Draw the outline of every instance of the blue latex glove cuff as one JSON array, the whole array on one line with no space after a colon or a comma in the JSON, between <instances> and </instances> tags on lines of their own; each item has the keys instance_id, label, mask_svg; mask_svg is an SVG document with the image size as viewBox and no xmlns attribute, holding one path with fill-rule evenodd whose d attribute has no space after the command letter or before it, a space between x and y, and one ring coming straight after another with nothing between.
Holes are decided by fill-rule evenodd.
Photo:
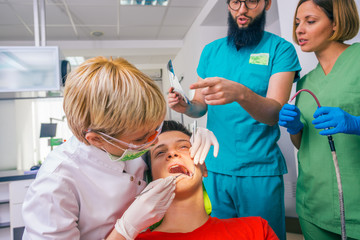
<instances>
[{"instance_id":1,"label":"blue latex glove cuff","mask_svg":"<svg viewBox=\"0 0 360 240\"><path fill-rule=\"evenodd\" d=\"M287 128L287 132L288 132L293 135L295 135L300 132L303 128L304 127L303 123L300 122L298 126L296 127L298 128Z\"/></svg>"}]
</instances>

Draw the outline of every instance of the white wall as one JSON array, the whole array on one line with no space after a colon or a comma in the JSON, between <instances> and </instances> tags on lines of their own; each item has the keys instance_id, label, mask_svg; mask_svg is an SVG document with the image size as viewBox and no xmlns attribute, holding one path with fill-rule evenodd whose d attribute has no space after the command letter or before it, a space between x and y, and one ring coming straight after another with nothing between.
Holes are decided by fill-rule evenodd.
<instances>
[{"instance_id":1,"label":"white wall","mask_svg":"<svg viewBox=\"0 0 360 240\"><path fill-rule=\"evenodd\" d=\"M48 138L40 138L40 129L41 123L49 123L51 118L61 119L64 115L62 107L62 98L33 99L11 100L0 100L0 111L2 115L0 119L0 128L1 132L0 137L0 170L13 170L11 169L28 170L32 166L45 159L51 149L48 145ZM71 135L71 133L67 126L66 118L64 122L53 120L53 123L57 123L57 129L56 138L68 139Z\"/></svg>"},{"instance_id":2,"label":"white wall","mask_svg":"<svg viewBox=\"0 0 360 240\"><path fill-rule=\"evenodd\" d=\"M2 115L0 129L1 129L0 140L0 170L23 169L24 163L28 162L32 163L34 158L34 146L33 131L32 102L27 100L20 101L8 100L0 100L0 111Z\"/></svg>"},{"instance_id":3,"label":"white wall","mask_svg":"<svg viewBox=\"0 0 360 240\"><path fill-rule=\"evenodd\" d=\"M16 129L16 114L14 110L16 104L12 101L8 101L4 100L5 101L0 101L0 110L1 114L0 121L0 131L1 129L0 138L0 169L8 170L9 169L16 169L17 165L16 146L17 146Z\"/></svg>"},{"instance_id":4,"label":"white wall","mask_svg":"<svg viewBox=\"0 0 360 240\"><path fill-rule=\"evenodd\" d=\"M196 69L200 58L201 52L204 46L214 40L218 38L226 35L226 28L222 27L195 26L194 26L193 26L191 30L187 35L184 42L184 46L176 57L174 61L174 67L179 74L183 75L184 79L181 85L188 96L192 97L194 93L192 90L189 90L189 86L193 83L197 81L197 74ZM206 116L197 119L199 126L206 127ZM188 117L184 115L184 124L187 125L193 122L194 119ZM172 116L176 116L180 120L179 114L171 111Z\"/></svg>"},{"instance_id":5,"label":"white wall","mask_svg":"<svg viewBox=\"0 0 360 240\"><path fill-rule=\"evenodd\" d=\"M184 43L183 46L173 61L175 73L178 77L180 76L184 76L184 79L181 84L186 94L191 98L194 92L189 91L189 86L193 83L197 81L197 75L196 70L202 49L208 43L222 36L226 36L226 28L222 27L204 27L200 25L218 1L214 0L209 0L206 5L201 12L191 28L184 39ZM195 120L186 116L182 116L174 111L171 110L171 115L172 119L180 121L183 119L186 126L190 125L193 121ZM198 119L198 126L206 127L206 116Z\"/></svg>"}]
</instances>

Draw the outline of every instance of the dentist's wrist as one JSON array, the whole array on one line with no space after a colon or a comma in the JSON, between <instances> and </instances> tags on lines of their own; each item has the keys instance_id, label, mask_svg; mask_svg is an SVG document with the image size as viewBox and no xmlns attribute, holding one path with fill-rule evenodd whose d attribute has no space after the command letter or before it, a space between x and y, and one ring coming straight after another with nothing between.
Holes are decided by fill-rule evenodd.
<instances>
[{"instance_id":1,"label":"dentist's wrist","mask_svg":"<svg viewBox=\"0 0 360 240\"><path fill-rule=\"evenodd\" d=\"M116 231L121 235L127 240L134 240L137 235L138 235L138 231L131 226L130 224L126 223L124 219L122 218L121 218L117 220L114 226Z\"/></svg>"},{"instance_id":2,"label":"dentist's wrist","mask_svg":"<svg viewBox=\"0 0 360 240\"><path fill-rule=\"evenodd\" d=\"M291 135L295 135L299 133L303 128L304 126L302 122L299 122L296 126L296 127L291 128L287 128L287 130Z\"/></svg>"}]
</instances>

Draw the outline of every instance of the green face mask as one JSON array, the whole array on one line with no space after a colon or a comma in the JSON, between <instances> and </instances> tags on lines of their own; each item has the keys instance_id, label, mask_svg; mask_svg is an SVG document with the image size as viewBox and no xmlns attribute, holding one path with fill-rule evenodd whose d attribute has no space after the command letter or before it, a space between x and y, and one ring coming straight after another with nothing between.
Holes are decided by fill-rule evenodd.
<instances>
[{"instance_id":1,"label":"green face mask","mask_svg":"<svg viewBox=\"0 0 360 240\"><path fill-rule=\"evenodd\" d=\"M113 155L109 153L108 154L111 160L116 161L127 161L135 159L141 156L145 153L150 149L152 145L148 144L148 146L139 150L135 149L129 149L131 148L125 149L124 149L108 140L106 138L102 137L104 141L121 150L124 151L122 155L121 156ZM121 142L117 139L111 138L114 141ZM105 135L110 138L112 137ZM104 148L103 150L107 152Z\"/></svg>"},{"instance_id":2,"label":"green face mask","mask_svg":"<svg viewBox=\"0 0 360 240\"><path fill-rule=\"evenodd\" d=\"M146 153L150 149L136 150L127 149L120 157L115 155L109 154L111 160L116 161L124 161L133 160L141 156Z\"/></svg>"}]
</instances>

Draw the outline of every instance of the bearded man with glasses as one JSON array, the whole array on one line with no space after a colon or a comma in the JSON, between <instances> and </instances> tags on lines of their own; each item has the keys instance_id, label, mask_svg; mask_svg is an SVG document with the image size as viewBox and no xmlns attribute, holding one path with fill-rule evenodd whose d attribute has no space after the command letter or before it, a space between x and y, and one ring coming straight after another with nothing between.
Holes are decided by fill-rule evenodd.
<instances>
[{"instance_id":1,"label":"bearded man with glasses","mask_svg":"<svg viewBox=\"0 0 360 240\"><path fill-rule=\"evenodd\" d=\"M170 89L168 97L169 106L174 110L195 118L200 117L207 113L207 128L215 133L221 147L217 159L209 154L206 160L208 175L204 182L213 207L212 216L220 218L227 218L251 216L260 216L266 219L280 239L286 239L285 226L284 193L283 174L287 173L287 167L283 156L277 144L280 134L278 123L278 117L281 107L288 101L293 83L299 78L298 73L301 69L295 50L292 44L274 34L264 31L266 11L270 9L272 0L227 0L228 10L228 35L209 44L203 50L197 70L198 76L198 81L189 87L196 90L193 100L188 104L175 92Z\"/></svg>"}]
</instances>

